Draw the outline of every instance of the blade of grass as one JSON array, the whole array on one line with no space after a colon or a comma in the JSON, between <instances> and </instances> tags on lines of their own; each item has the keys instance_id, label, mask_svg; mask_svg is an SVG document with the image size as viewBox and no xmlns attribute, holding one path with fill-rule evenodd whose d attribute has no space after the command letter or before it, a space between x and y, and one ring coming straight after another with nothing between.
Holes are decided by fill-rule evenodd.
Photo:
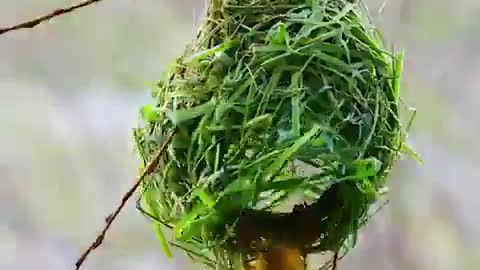
<instances>
[{"instance_id":1,"label":"blade of grass","mask_svg":"<svg viewBox=\"0 0 480 270\"><path fill-rule=\"evenodd\" d=\"M313 137L320 129L320 125L316 125L311 128L308 132L298 139L297 139L293 145L284 150L274 162L268 167L267 167L263 173L264 179L270 179L282 168L289 158Z\"/></svg>"},{"instance_id":2,"label":"blade of grass","mask_svg":"<svg viewBox=\"0 0 480 270\"><path fill-rule=\"evenodd\" d=\"M394 66L394 72L393 76L394 78L393 88L394 92L394 100L396 104L398 104L400 96L400 94L401 74L403 74L403 61L404 53L402 50L394 59L393 68Z\"/></svg>"}]
</instances>

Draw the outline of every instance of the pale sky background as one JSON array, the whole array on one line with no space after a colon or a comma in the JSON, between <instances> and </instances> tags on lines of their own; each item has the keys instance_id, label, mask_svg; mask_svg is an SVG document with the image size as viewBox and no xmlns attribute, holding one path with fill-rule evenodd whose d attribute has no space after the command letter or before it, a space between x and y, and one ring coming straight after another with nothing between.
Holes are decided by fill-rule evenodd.
<instances>
[{"instance_id":1,"label":"pale sky background","mask_svg":"<svg viewBox=\"0 0 480 270\"><path fill-rule=\"evenodd\" d=\"M185 0L105 0L96 6L55 20L37 28L0 36L0 182L0 269L71 269L82 248L88 246L102 226L105 218L134 180L137 169L137 159L132 142L131 129L137 125L138 107L148 101L148 85L158 79L168 63L181 53L187 42L194 36L205 1ZM409 141L423 157L425 164L421 166L411 160L401 160L390 177L391 202L362 232L358 246L339 264L339 270L449 270L454 269L475 270L480 268L480 180L480 144L477 139L480 134L480 53L480 0L391 0L385 1L366 1L373 17L386 33L389 43L406 51L405 74L402 90L406 103L419 111ZM114 225L104 245L89 258L84 269L99 270L195 269L178 251L171 262L165 259L148 221L130 204ZM62 0L1 0L0 5L0 26L5 26L73 2Z\"/></svg>"}]
</instances>

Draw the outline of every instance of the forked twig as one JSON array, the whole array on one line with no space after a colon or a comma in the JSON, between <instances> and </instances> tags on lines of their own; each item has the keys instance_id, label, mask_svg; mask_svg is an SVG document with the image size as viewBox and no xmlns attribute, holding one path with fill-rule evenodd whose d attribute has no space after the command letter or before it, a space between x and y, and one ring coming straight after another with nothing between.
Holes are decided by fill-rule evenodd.
<instances>
[{"instance_id":1,"label":"forked twig","mask_svg":"<svg viewBox=\"0 0 480 270\"><path fill-rule=\"evenodd\" d=\"M11 26L7 27L0 27L0 35L4 34L8 32L17 30L21 29L32 28L38 25L43 22L47 21L56 17L70 13L80 8L86 7L99 2L103 0L87 0L71 6L66 8L62 8L56 9L47 14L28 21Z\"/></svg>"},{"instance_id":2,"label":"forked twig","mask_svg":"<svg viewBox=\"0 0 480 270\"><path fill-rule=\"evenodd\" d=\"M154 172L158 165L171 140L172 140L174 132L170 132L158 151L153 158L146 166L143 171L138 177L134 185L126 192L122 198L120 203L114 212L107 216L105 220L105 226L101 233L97 237L95 241L84 251L75 264L76 269L78 270L91 252L100 246L105 238L106 234L113 222L117 216L134 193L136 189L140 186L145 177Z\"/></svg>"}]
</instances>

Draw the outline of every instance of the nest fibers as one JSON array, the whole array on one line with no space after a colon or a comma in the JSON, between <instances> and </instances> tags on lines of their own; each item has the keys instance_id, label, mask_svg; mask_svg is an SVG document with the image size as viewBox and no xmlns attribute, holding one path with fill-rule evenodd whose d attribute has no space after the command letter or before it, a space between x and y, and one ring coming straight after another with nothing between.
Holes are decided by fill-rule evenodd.
<instances>
[{"instance_id":1,"label":"nest fibers","mask_svg":"<svg viewBox=\"0 0 480 270\"><path fill-rule=\"evenodd\" d=\"M351 240L366 219L369 206L375 202L393 163L398 157L405 138L398 114L401 54L396 56L386 50L378 31L371 26L360 5L344 0L210 0L207 18L195 39L153 91L153 103L142 108L145 127L134 130L137 144L145 165L152 158L169 133L174 132L174 136L155 173L146 180L140 203L144 211L155 220L155 229L167 253L171 245L182 248L197 261L222 269L235 268L236 257L245 255L250 246L242 245L239 220L247 208L259 215L250 215L251 223L262 222L261 214L286 205L294 196L316 202L308 219L287 222L289 226L297 225L293 239L310 229L315 238L303 243L304 253L334 251L352 244ZM167 244L161 227L173 227L175 238ZM273 232L284 224L262 224L274 242ZM287 236L292 227L286 227L282 234Z\"/></svg>"}]
</instances>

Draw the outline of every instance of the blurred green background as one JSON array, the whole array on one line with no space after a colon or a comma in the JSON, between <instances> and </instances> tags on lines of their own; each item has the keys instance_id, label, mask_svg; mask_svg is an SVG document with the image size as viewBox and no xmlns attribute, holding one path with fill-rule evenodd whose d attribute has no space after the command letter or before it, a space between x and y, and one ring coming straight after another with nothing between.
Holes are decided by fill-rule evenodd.
<instances>
[{"instance_id":1,"label":"blurred green background","mask_svg":"<svg viewBox=\"0 0 480 270\"><path fill-rule=\"evenodd\" d=\"M102 226L105 218L134 180L137 170L137 159L131 137L131 129L138 124L138 107L149 100L148 88L194 35L202 17L205 1L193 0L105 0L98 5L55 20L31 30L21 30L0 37L0 269L71 269L82 248L88 246ZM339 269L372 270L456 269L473 270L480 269L480 167L480 145L477 140L480 133L480 92L477 88L480 78L480 0L374 0L366 1L373 18L385 31L388 42L406 51L403 97L408 105L417 108L418 112L409 141L426 162L422 166L409 159L399 161L390 178L390 204L374 217L361 234L358 246L339 264ZM93 270L192 269L192 265L178 252L172 261L165 259L148 222L130 203L114 225L104 245L89 258L84 268ZM7 26L72 2L63 0L1 0L0 5L0 26Z\"/></svg>"}]
</instances>

